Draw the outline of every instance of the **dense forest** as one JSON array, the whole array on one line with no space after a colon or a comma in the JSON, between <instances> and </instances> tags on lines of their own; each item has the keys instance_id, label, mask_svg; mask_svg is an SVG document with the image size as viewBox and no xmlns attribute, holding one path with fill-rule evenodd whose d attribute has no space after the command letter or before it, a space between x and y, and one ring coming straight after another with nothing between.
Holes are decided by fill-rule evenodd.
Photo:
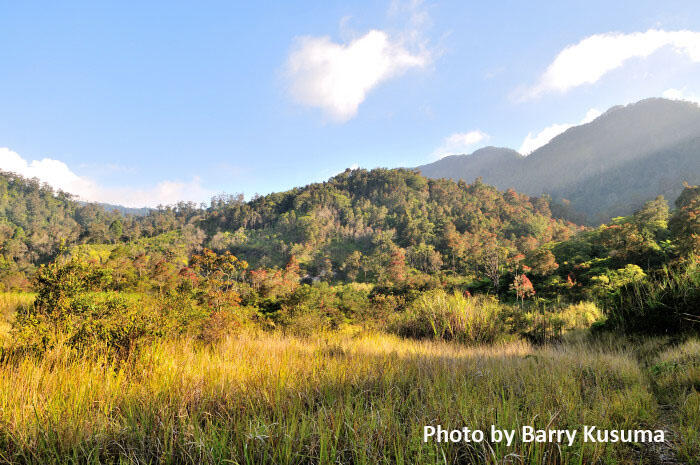
<instances>
[{"instance_id":1,"label":"dense forest","mask_svg":"<svg viewBox=\"0 0 700 465\"><path fill-rule=\"evenodd\" d=\"M79 204L64 192L54 193L48 186L10 174L1 175L3 226L2 232L3 280L9 288L23 284L19 275L30 275L35 265L48 262L58 254L60 245L128 243L172 232L182 237L192 251L205 246L219 252L228 251L246 260L254 267L283 267L293 256L309 278L373 282L385 281L389 262L399 257L411 268L428 274L447 269L457 272L482 269L494 255L509 257L528 252L548 242L565 240L580 230L576 225L552 219L546 199L533 199L510 191L503 193L478 181L471 185L442 180L429 180L409 170L349 170L326 182L246 201L240 196L218 197L207 208L185 203L152 210L146 215L138 216L109 212L95 204Z\"/></svg>"}]
</instances>

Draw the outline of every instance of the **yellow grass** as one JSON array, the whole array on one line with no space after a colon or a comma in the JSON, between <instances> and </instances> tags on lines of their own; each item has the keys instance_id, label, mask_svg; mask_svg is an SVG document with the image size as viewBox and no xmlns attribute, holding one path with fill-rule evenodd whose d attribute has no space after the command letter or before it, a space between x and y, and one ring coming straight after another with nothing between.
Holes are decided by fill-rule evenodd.
<instances>
[{"instance_id":1,"label":"yellow grass","mask_svg":"<svg viewBox=\"0 0 700 465\"><path fill-rule=\"evenodd\" d=\"M449 445L422 442L423 425L440 425L451 428L488 429L492 423L501 428L520 429L522 425L562 429L593 425L603 428L630 429L653 426L656 422L655 401L634 358L622 350L606 351L580 345L536 349L522 342L472 348L446 343L404 340L391 336L371 334L354 337L335 335L302 340L274 335L233 337L211 348L188 340L155 343L123 363L101 357L77 358L65 349L55 349L40 360L29 358L5 361L0 367L0 462L63 462L264 463L338 463L361 464L394 463L558 463L638 462L643 453L621 444L525 444L516 439L515 445L462 443Z\"/></svg>"},{"instance_id":2,"label":"yellow grass","mask_svg":"<svg viewBox=\"0 0 700 465\"><path fill-rule=\"evenodd\" d=\"M9 339L12 321L15 313L18 307L31 305L34 301L35 295L30 293L14 292L0 292L0 347L3 347L9 343Z\"/></svg>"}]
</instances>

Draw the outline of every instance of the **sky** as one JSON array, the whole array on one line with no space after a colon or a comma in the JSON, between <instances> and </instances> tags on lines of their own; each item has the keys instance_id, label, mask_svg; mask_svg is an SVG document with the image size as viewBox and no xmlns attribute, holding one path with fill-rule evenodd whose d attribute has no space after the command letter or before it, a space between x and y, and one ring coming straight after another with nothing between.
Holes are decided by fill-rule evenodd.
<instances>
[{"instance_id":1,"label":"sky","mask_svg":"<svg viewBox=\"0 0 700 465\"><path fill-rule=\"evenodd\" d=\"M249 197L322 181L350 167L410 167L432 162L448 154L470 153L486 145L510 147L526 155L572 125L589 122L610 107L656 96L700 102L700 1L473 2L455 1L222 1L16 2L0 0L0 169L37 178L83 199L139 207L186 201L207 202L212 195L242 193Z\"/></svg>"}]
</instances>

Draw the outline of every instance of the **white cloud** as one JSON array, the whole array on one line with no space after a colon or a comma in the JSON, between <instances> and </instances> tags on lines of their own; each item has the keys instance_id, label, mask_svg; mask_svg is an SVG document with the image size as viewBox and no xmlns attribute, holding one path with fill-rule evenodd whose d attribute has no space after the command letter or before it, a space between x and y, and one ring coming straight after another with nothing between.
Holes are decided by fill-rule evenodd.
<instances>
[{"instance_id":1,"label":"white cloud","mask_svg":"<svg viewBox=\"0 0 700 465\"><path fill-rule=\"evenodd\" d=\"M519 149L519 152L524 155L528 155L537 149L545 145L555 137L577 124L554 124L547 127L535 134L528 133ZM596 109L590 109L578 124L585 124L592 121L602 114L601 112Z\"/></svg>"},{"instance_id":2,"label":"white cloud","mask_svg":"<svg viewBox=\"0 0 700 465\"><path fill-rule=\"evenodd\" d=\"M63 162L55 159L45 158L38 160L27 161L17 153L7 148L0 148L0 170L13 172L29 178L37 178L53 187L75 195L81 200L102 202L134 207L141 207L145 206L154 207L160 204L167 205L183 200L205 201L211 196L212 192L202 187L199 178L193 178L190 182L166 181L159 182L156 186L144 189L126 187L102 187L89 178L77 175Z\"/></svg>"},{"instance_id":3,"label":"white cloud","mask_svg":"<svg viewBox=\"0 0 700 465\"><path fill-rule=\"evenodd\" d=\"M450 155L467 153L473 145L483 141L488 140L489 136L481 131L479 129L464 133L455 133L446 138L441 146L432 153L435 158L441 158Z\"/></svg>"},{"instance_id":4,"label":"white cloud","mask_svg":"<svg viewBox=\"0 0 700 465\"><path fill-rule=\"evenodd\" d=\"M662 93L662 97L669 99L686 101L698 104L700 105L700 97L693 93L688 93L685 88L681 89L671 88Z\"/></svg>"},{"instance_id":5,"label":"white cloud","mask_svg":"<svg viewBox=\"0 0 700 465\"><path fill-rule=\"evenodd\" d=\"M591 122L597 118L602 115L602 112L594 108L590 108L592 109L589 109L584 117L579 124L586 124Z\"/></svg>"},{"instance_id":6,"label":"white cloud","mask_svg":"<svg viewBox=\"0 0 700 465\"><path fill-rule=\"evenodd\" d=\"M360 104L364 101L371 90L386 80L399 75L412 68L423 68L430 62L430 54L422 47L414 54L406 48L407 41L402 38L391 38L387 32L379 30L372 30L346 44L333 42L329 37L305 37L297 38L297 42L287 61L286 73L290 83L289 89L292 97L300 104L320 108L336 122L345 122L356 115Z\"/></svg>"},{"instance_id":7,"label":"white cloud","mask_svg":"<svg viewBox=\"0 0 700 465\"><path fill-rule=\"evenodd\" d=\"M541 77L539 83L527 91L525 97L533 98L552 91L563 93L573 88L586 84L593 84L609 72L621 67L628 60L634 58L644 59L664 47L671 47L678 53L685 56L693 62L700 62L700 32L684 30L670 31L651 29L645 32L597 34L587 37L576 44L568 46L559 53Z\"/></svg>"}]
</instances>

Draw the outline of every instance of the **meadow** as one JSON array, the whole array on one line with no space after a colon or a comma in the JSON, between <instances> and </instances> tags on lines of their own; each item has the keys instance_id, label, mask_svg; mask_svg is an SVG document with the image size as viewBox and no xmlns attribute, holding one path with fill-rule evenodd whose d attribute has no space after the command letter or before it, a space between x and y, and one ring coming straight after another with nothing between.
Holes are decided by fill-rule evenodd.
<instances>
[{"instance_id":1,"label":"meadow","mask_svg":"<svg viewBox=\"0 0 700 465\"><path fill-rule=\"evenodd\" d=\"M562 343L536 346L522 340L475 345L435 340L418 340L358 329L319 333L310 337L283 336L280 332L245 331L208 345L192 337L155 340L121 359L105 350L82 354L60 344L38 357L6 354L0 366L0 463L237 463L241 464L514 463L653 463L667 453L686 463L697 463L700 442L698 437L700 364L700 341L691 339L680 346L663 337L634 342L617 336L591 337L587 332L573 332ZM520 429L524 424L547 429L579 429L584 425L595 425L601 429L667 429L670 437L667 451L647 444L595 443L524 443L517 439L511 447L492 442L446 444L423 440L423 425L439 425L449 428L489 429L492 424L502 429ZM30 297L2 296L4 306L25 304Z\"/></svg>"}]
</instances>

